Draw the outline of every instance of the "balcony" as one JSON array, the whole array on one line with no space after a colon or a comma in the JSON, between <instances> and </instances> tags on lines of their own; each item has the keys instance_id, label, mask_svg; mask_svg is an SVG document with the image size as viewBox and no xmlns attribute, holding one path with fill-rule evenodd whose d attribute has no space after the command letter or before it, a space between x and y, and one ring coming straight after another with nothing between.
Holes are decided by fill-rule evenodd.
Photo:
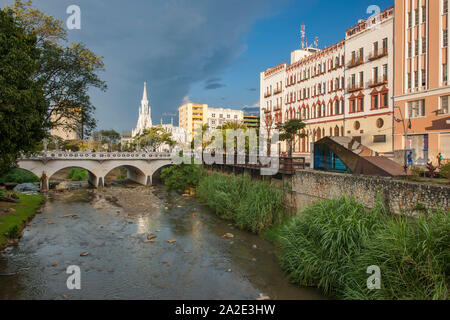
<instances>
[{"instance_id":1,"label":"balcony","mask_svg":"<svg viewBox=\"0 0 450 320\"><path fill-rule=\"evenodd\" d=\"M364 64L364 60L363 57L359 57L355 59L353 59L348 63L347 68L350 69L358 66Z\"/></svg>"},{"instance_id":2,"label":"balcony","mask_svg":"<svg viewBox=\"0 0 450 320\"><path fill-rule=\"evenodd\" d=\"M272 93L268 93L270 92L264 94L264 98L267 98L272 96Z\"/></svg>"},{"instance_id":3,"label":"balcony","mask_svg":"<svg viewBox=\"0 0 450 320\"><path fill-rule=\"evenodd\" d=\"M350 93L362 90L364 89L364 84L362 83L356 84L350 83L348 86L347 92Z\"/></svg>"},{"instance_id":4,"label":"balcony","mask_svg":"<svg viewBox=\"0 0 450 320\"><path fill-rule=\"evenodd\" d=\"M278 89L274 91L274 95L277 95L283 92L282 88L281 88L279 89Z\"/></svg>"},{"instance_id":5,"label":"balcony","mask_svg":"<svg viewBox=\"0 0 450 320\"><path fill-rule=\"evenodd\" d=\"M373 51L372 54L371 52L368 59L371 61L373 61L379 59L388 55L388 51L387 48L383 48L380 50Z\"/></svg>"},{"instance_id":6,"label":"balcony","mask_svg":"<svg viewBox=\"0 0 450 320\"><path fill-rule=\"evenodd\" d=\"M377 77L374 79L370 80L367 84L369 88L372 88L383 85L388 83L388 80L386 75L381 76L383 77Z\"/></svg>"},{"instance_id":7,"label":"balcony","mask_svg":"<svg viewBox=\"0 0 450 320\"><path fill-rule=\"evenodd\" d=\"M281 105L277 105L279 106L275 106L274 111L277 112L282 110L282 109Z\"/></svg>"}]
</instances>

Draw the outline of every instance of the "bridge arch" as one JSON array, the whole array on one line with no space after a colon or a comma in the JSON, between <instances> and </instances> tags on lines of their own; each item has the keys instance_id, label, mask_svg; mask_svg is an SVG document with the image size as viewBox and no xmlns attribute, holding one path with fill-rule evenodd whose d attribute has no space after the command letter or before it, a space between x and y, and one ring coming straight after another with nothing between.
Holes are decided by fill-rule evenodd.
<instances>
[{"instance_id":1,"label":"bridge arch","mask_svg":"<svg viewBox=\"0 0 450 320\"><path fill-rule=\"evenodd\" d=\"M48 179L47 184L49 183L56 174L64 170L71 169L82 169L87 171L88 173L88 182L92 185L96 187L105 185L104 184L104 182L101 177L97 176L99 175L92 171L94 170L88 166L84 166L82 163L78 163L75 165L70 165L64 166L57 170L52 173L46 173Z\"/></svg>"},{"instance_id":2,"label":"bridge arch","mask_svg":"<svg viewBox=\"0 0 450 320\"><path fill-rule=\"evenodd\" d=\"M139 168L139 166L127 164L123 165L123 164L119 165L119 164L109 170L105 175L105 179L108 174L109 174L114 170L118 168L125 168L127 172L127 179L140 184L143 185L151 185L151 181L142 168Z\"/></svg>"}]
</instances>

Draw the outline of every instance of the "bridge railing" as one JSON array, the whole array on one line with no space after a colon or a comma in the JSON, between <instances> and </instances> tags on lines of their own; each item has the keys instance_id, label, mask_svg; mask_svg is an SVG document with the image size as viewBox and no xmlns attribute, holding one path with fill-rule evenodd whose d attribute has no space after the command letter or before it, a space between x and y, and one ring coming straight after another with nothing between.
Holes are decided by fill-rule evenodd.
<instances>
[{"instance_id":1,"label":"bridge railing","mask_svg":"<svg viewBox=\"0 0 450 320\"><path fill-rule=\"evenodd\" d=\"M163 153L129 152L68 152L57 151L53 152L45 152L37 153L26 155L22 155L19 160L99 160L97 161L106 160L164 160L171 159L172 154L168 153Z\"/></svg>"}]
</instances>

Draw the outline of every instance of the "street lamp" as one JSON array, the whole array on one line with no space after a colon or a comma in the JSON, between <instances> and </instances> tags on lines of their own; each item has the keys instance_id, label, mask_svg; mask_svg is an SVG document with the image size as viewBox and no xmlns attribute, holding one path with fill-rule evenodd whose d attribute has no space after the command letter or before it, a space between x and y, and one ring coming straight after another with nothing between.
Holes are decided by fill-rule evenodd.
<instances>
[{"instance_id":1,"label":"street lamp","mask_svg":"<svg viewBox=\"0 0 450 320\"><path fill-rule=\"evenodd\" d=\"M404 119L401 107L397 106L394 105L394 110L397 109L399 110L401 119L398 119L402 121L404 131L405 145L404 164L404 168L406 176L407 174L407 167L408 169L407 162L407 157L406 153L408 136L408 129L405 122L405 117ZM395 119L395 113L394 115L394 121L397 121L397 119Z\"/></svg>"}]
</instances>

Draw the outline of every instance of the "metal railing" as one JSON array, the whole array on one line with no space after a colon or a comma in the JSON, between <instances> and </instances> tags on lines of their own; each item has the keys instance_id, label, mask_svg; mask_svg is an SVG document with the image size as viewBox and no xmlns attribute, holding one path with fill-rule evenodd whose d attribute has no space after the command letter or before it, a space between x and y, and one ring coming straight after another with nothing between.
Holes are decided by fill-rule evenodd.
<instances>
[{"instance_id":1,"label":"metal railing","mask_svg":"<svg viewBox=\"0 0 450 320\"><path fill-rule=\"evenodd\" d=\"M95 160L99 161L106 160L146 160L153 159L157 160L166 159L171 159L171 153L160 153L154 152L150 153L144 152L69 152L55 151L53 152L46 152L36 153L27 155L23 155L18 159L23 160Z\"/></svg>"}]
</instances>

